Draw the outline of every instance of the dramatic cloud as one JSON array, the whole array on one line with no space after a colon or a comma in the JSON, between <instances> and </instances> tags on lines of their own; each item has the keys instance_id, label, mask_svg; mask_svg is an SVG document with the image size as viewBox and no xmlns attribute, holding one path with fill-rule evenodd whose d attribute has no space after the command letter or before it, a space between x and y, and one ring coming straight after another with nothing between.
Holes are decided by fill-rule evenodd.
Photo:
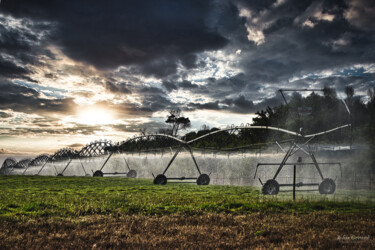
<instances>
[{"instance_id":1,"label":"dramatic cloud","mask_svg":"<svg viewBox=\"0 0 375 250\"><path fill-rule=\"evenodd\" d=\"M27 1L18 0L14 1L3 1L3 7L7 13L11 13L18 17L27 17L37 20L57 22L53 36L56 42L63 47L64 53L75 60L86 62L102 69L110 69L122 65L134 64L139 65L141 72L148 74L165 75L164 71L174 71L177 61L181 61L186 65L194 65L194 54L206 50L213 50L221 48L226 44L226 40L212 27L205 25L211 6L209 1L187 0L176 2L166 0L158 1L112 1L110 2L81 0L70 3L61 0L55 1Z\"/></svg>"},{"instance_id":2,"label":"dramatic cloud","mask_svg":"<svg viewBox=\"0 0 375 250\"><path fill-rule=\"evenodd\" d=\"M360 29L370 30L370 31L375 29L374 22L375 24L375 5L374 1L368 0L347 0L346 2L349 7L345 12L344 15L347 20L352 24Z\"/></svg>"},{"instance_id":3,"label":"dramatic cloud","mask_svg":"<svg viewBox=\"0 0 375 250\"><path fill-rule=\"evenodd\" d=\"M374 2L369 0L262 0L199 0L93 1L1 0L0 7L0 135L7 139L0 142L1 149L14 144L23 136L29 136L33 142L58 138L59 146L85 143L103 137L120 140L139 131L143 126L153 131L165 126L165 119L169 109L180 109L191 117L192 129L198 129L203 123L212 126L224 126L236 119L242 123L250 122L255 111L281 104L283 99L277 93L279 88L322 88L326 86L334 87L341 97L346 86L353 86L358 98L366 98L367 90L375 86L375 49Z\"/></svg>"},{"instance_id":4,"label":"dramatic cloud","mask_svg":"<svg viewBox=\"0 0 375 250\"><path fill-rule=\"evenodd\" d=\"M70 112L73 105L72 99L49 99L41 97L40 93L33 89L18 85L10 82L6 80L0 78L0 107L3 109L9 109L20 112L29 113L49 113L51 112L66 113Z\"/></svg>"}]
</instances>

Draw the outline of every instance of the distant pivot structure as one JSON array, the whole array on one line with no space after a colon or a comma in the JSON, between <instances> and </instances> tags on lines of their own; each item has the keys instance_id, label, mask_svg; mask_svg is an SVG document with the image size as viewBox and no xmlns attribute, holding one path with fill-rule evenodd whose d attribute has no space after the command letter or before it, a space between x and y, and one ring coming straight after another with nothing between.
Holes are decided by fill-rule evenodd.
<instances>
[{"instance_id":1,"label":"distant pivot structure","mask_svg":"<svg viewBox=\"0 0 375 250\"><path fill-rule=\"evenodd\" d=\"M118 153L119 149L118 144L115 144L110 141L103 140L105 141L95 141L95 142L88 145L81 150L80 154L82 157L86 157L99 156L108 155L108 156L105 160L101 168L93 172L93 177L102 177L105 175L124 175L129 178L136 178L137 174L136 170L130 168L128 161L124 158L125 165L129 171L125 172L103 172L103 170L106 165L114 153Z\"/></svg>"},{"instance_id":2,"label":"distant pivot structure","mask_svg":"<svg viewBox=\"0 0 375 250\"><path fill-rule=\"evenodd\" d=\"M62 176L63 176L65 171L67 170L71 163L74 159L78 159L79 162L81 167L85 174L85 176L90 176L90 174L86 172L86 170L82 163L81 159L87 158L98 157L109 154L106 148L110 147L114 144L111 141L107 140L98 140L93 142L92 142L83 147L82 149L73 156L62 171L62 172L57 175Z\"/></svg>"},{"instance_id":3,"label":"distant pivot structure","mask_svg":"<svg viewBox=\"0 0 375 250\"><path fill-rule=\"evenodd\" d=\"M7 174L12 171L14 167L17 163L17 161L13 158L6 158L3 163L0 169L0 173L3 174Z\"/></svg>"}]
</instances>

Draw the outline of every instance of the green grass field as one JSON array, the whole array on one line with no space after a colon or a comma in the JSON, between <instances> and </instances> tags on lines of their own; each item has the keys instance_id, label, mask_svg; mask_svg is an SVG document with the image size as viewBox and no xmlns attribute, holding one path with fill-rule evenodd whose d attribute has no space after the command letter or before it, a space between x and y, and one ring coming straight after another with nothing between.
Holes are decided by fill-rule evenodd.
<instances>
[{"instance_id":1,"label":"green grass field","mask_svg":"<svg viewBox=\"0 0 375 250\"><path fill-rule=\"evenodd\" d=\"M212 212L242 214L254 212L301 212L324 211L353 212L375 212L375 203L371 202L371 195L367 200L365 195L358 197L351 195L352 200L344 196L345 192L339 190L337 195L302 194L298 193L298 199L295 203L291 199L291 193L286 193L276 196L263 196L259 189L251 187L229 186L199 186L195 184L177 183L169 183L165 186L153 185L152 180L145 180L121 178L54 177L28 176L0 176L0 217L58 217L62 218L89 215L138 214L153 215L162 215L175 213L198 214Z\"/></svg>"},{"instance_id":2,"label":"green grass field","mask_svg":"<svg viewBox=\"0 0 375 250\"><path fill-rule=\"evenodd\" d=\"M286 193L276 196L263 196L258 188L234 186L199 186L195 184L177 183L169 183L164 186L153 185L152 180L117 178L63 177L23 176L0 176L0 247L37 248L47 246L47 248L68 247L72 244L85 248L94 246L115 248L132 247L195 247L191 243L198 236L204 243L209 237L217 239L206 246L213 247L319 247L354 246L336 239L341 235L370 236L368 240L362 242L358 246L365 247L374 243L375 205L373 201L374 196L372 192L359 191L353 192L338 190L336 196L305 193L299 193L295 202L291 201L291 193ZM118 234L123 235L114 238Z\"/></svg>"}]
</instances>

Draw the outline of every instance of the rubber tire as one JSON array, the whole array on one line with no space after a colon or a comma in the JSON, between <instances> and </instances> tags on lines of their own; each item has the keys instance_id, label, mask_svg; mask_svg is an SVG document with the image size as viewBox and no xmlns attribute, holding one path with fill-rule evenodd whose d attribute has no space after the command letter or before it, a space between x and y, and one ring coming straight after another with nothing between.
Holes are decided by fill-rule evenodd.
<instances>
[{"instance_id":1,"label":"rubber tire","mask_svg":"<svg viewBox=\"0 0 375 250\"><path fill-rule=\"evenodd\" d=\"M277 195L279 191L279 185L277 181L273 179L269 179L271 180L267 180L265 184L263 185L262 190L263 195Z\"/></svg>"},{"instance_id":2,"label":"rubber tire","mask_svg":"<svg viewBox=\"0 0 375 250\"><path fill-rule=\"evenodd\" d=\"M210 177L206 174L202 174L198 177L197 181L197 185L208 185L210 182Z\"/></svg>"},{"instance_id":3,"label":"rubber tire","mask_svg":"<svg viewBox=\"0 0 375 250\"><path fill-rule=\"evenodd\" d=\"M100 170L98 170L94 172L93 177L103 177L103 172Z\"/></svg>"},{"instance_id":4,"label":"rubber tire","mask_svg":"<svg viewBox=\"0 0 375 250\"><path fill-rule=\"evenodd\" d=\"M126 177L131 178L137 178L137 171L133 170L135 169L130 169L128 173L127 172Z\"/></svg>"},{"instance_id":5,"label":"rubber tire","mask_svg":"<svg viewBox=\"0 0 375 250\"><path fill-rule=\"evenodd\" d=\"M319 188L319 193L322 194L333 194L335 192L336 186L335 182L331 179L330 178L326 178L320 183Z\"/></svg>"},{"instance_id":6,"label":"rubber tire","mask_svg":"<svg viewBox=\"0 0 375 250\"><path fill-rule=\"evenodd\" d=\"M59 177L65 176L61 173L57 174L58 178Z\"/></svg>"},{"instance_id":7,"label":"rubber tire","mask_svg":"<svg viewBox=\"0 0 375 250\"><path fill-rule=\"evenodd\" d=\"M157 185L166 185L167 183L167 179L165 175L161 174L159 174L159 176L158 174L154 180L154 184Z\"/></svg>"}]
</instances>

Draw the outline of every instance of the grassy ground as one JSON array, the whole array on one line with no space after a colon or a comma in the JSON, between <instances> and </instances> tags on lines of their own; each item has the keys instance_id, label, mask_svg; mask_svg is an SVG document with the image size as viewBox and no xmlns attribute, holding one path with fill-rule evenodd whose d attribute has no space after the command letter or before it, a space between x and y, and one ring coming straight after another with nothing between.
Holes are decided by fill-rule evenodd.
<instances>
[{"instance_id":1,"label":"grassy ground","mask_svg":"<svg viewBox=\"0 0 375 250\"><path fill-rule=\"evenodd\" d=\"M143 180L116 178L62 177L18 176L0 176L0 248L39 248L108 247L115 248L132 247L191 247L195 246L208 247L290 247L304 248L309 247L333 248L332 247L365 248L375 244L375 205L371 200L373 193L366 193L361 198L346 199L344 195L354 195L340 190L337 196L324 196L299 193L297 202L290 201L290 193L275 197L264 197L258 189L250 187L222 186L199 186L192 184L171 183L164 186L154 186L151 180Z\"/></svg>"}]
</instances>

